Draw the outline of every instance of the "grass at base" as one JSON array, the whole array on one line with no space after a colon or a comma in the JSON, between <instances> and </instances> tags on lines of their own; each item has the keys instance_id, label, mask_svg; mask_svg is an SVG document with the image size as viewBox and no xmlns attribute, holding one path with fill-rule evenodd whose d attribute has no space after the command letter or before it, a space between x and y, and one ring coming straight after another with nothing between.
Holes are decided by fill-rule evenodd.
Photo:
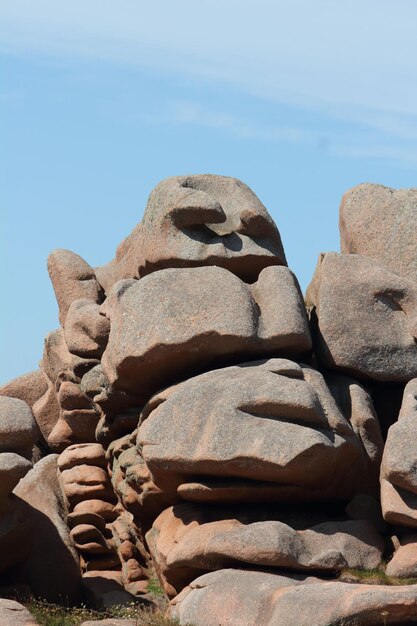
<instances>
[{"instance_id":1,"label":"grass at base","mask_svg":"<svg viewBox=\"0 0 417 626\"><path fill-rule=\"evenodd\" d=\"M348 577L352 579L357 579L358 583L368 584L397 586L406 585L417 584L417 578L404 578L390 577L381 569L364 570L356 569L344 569L341 574L341 580Z\"/></svg>"},{"instance_id":2,"label":"grass at base","mask_svg":"<svg viewBox=\"0 0 417 626\"><path fill-rule=\"evenodd\" d=\"M85 607L73 608L69 609L58 605L50 604L39 600L29 599L21 603L29 610L40 626L79 626L84 622L88 620L102 620L108 618L122 618L136 620L138 626L178 626L178 622L168 618L161 612L154 612L150 609L141 607L136 604L125 606L115 607L106 611L94 611Z\"/></svg>"}]
</instances>

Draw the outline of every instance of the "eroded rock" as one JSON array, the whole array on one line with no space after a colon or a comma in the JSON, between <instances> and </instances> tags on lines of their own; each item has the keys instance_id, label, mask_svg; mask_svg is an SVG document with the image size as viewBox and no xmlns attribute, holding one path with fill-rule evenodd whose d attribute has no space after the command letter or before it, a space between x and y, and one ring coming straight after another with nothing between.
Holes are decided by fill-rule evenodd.
<instances>
[{"instance_id":1,"label":"eroded rock","mask_svg":"<svg viewBox=\"0 0 417 626\"><path fill-rule=\"evenodd\" d=\"M315 348L322 364L327 368L338 370L349 374L381 381L408 381L417 376L417 283L389 271L375 261L362 256L328 253L320 256L313 279L307 291L307 304L312 307L313 329L315 340Z\"/></svg>"},{"instance_id":2,"label":"eroded rock","mask_svg":"<svg viewBox=\"0 0 417 626\"><path fill-rule=\"evenodd\" d=\"M102 309L111 321L109 342L102 358L102 367L109 381L116 387L142 395L145 399L160 387L194 370L206 368L218 358L279 353L285 356L305 353L312 347L303 304L297 282L289 270L282 267L264 269L255 285L247 285L225 269L204 267L192 269L169 269L155 273L141 280L117 283ZM171 364L175 358L175 370Z\"/></svg>"}]
</instances>

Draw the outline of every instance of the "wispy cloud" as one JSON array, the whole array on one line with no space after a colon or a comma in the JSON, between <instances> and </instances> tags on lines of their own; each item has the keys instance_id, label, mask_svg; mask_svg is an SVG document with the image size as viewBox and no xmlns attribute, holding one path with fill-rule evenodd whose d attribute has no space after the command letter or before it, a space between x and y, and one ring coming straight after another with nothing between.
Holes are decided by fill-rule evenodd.
<instances>
[{"instance_id":1,"label":"wispy cloud","mask_svg":"<svg viewBox=\"0 0 417 626\"><path fill-rule=\"evenodd\" d=\"M238 138L266 141L280 141L292 143L313 143L319 141L319 135L311 130L288 126L268 126L255 123L249 119L239 116L210 109L200 103L188 101L172 101L169 106L166 116L167 121L175 124L194 125L223 130Z\"/></svg>"},{"instance_id":2,"label":"wispy cloud","mask_svg":"<svg viewBox=\"0 0 417 626\"><path fill-rule=\"evenodd\" d=\"M270 141L327 145L331 153L356 157L376 156L414 164L417 133L417 41L415 34L417 3L413 0L337 0L282 0L259 0L256 5L248 0L202 0L197 4L191 0L163 1L146 3L135 0L73 0L66 4L52 0L3 0L0 6L0 40L3 51L22 54L34 52L56 58L95 59L186 77L197 84L203 81L219 89L232 90L267 101L293 106L351 125L350 133L344 127L323 137L313 126L265 125L239 115L209 109L197 103L177 102L169 112L172 123L191 124L220 129L239 137Z\"/></svg>"},{"instance_id":3,"label":"wispy cloud","mask_svg":"<svg viewBox=\"0 0 417 626\"><path fill-rule=\"evenodd\" d=\"M166 71L174 71L201 79L221 81L262 97L309 106L337 106L368 107L375 110L416 114L417 96L416 38L417 4L414 0L337 0L319 0L315 3L308 0L259 0L256 5L248 0L202 0L197 4L189 0L161 0L152 4L132 0L74 0L65 4L51 0L3 0L0 6L0 35L3 47L12 50L34 50L48 54L98 58Z\"/></svg>"},{"instance_id":4,"label":"wispy cloud","mask_svg":"<svg viewBox=\"0 0 417 626\"><path fill-rule=\"evenodd\" d=\"M382 116L378 117L366 116L366 123L361 116L339 114L335 116L348 123L344 125L333 125L332 131L328 128L312 130L306 121L303 125L292 125L284 124L276 125L266 124L253 119L208 106L202 102L176 99L166 102L163 108L146 116L146 122L157 125L173 125L202 127L221 131L239 139L268 142L309 145L337 157L364 158L381 159L414 168L417 163L417 145L415 141L417 134L417 126L413 126L413 119L409 117Z\"/></svg>"}]
</instances>

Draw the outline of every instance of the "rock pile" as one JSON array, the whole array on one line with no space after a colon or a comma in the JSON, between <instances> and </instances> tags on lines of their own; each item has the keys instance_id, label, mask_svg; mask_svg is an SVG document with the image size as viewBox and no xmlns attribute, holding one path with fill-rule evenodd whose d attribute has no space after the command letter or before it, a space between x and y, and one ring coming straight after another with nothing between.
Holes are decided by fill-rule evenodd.
<instances>
[{"instance_id":1,"label":"rock pile","mask_svg":"<svg viewBox=\"0 0 417 626\"><path fill-rule=\"evenodd\" d=\"M380 577L417 578L417 190L394 191L378 185L362 185L344 194L340 215L341 253L322 254L304 302L296 277L288 268L279 232L259 198L241 181L220 176L202 175L166 179L152 191L142 221L120 245L113 261L95 270L75 253L58 249L48 258L48 269L57 298L61 327L47 336L40 370L21 377L0 388L0 539L2 584L27 583L38 596L75 600L82 591L92 605L104 607L134 599L149 603L148 580L156 575L171 602L169 611L181 624L283 626L315 624L417 624L417 585L365 585L368 570L380 570ZM44 547L61 563L63 585L55 587L37 564L40 553L24 541L42 535L40 514L53 525L55 542ZM38 511L38 516L19 514L19 506Z\"/></svg>"}]
</instances>

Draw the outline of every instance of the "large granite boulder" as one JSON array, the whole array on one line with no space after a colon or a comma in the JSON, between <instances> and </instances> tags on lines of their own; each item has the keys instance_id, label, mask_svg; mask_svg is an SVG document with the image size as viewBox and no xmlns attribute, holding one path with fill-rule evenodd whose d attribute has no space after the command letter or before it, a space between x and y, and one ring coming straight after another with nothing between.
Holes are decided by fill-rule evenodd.
<instances>
[{"instance_id":1,"label":"large granite boulder","mask_svg":"<svg viewBox=\"0 0 417 626\"><path fill-rule=\"evenodd\" d=\"M271 265L286 265L285 255L278 230L264 206L250 188L237 179L213 175L195 175L168 178L157 185L150 195L142 221L119 247L116 256L118 278L138 278L157 270L172 267L191 267L213 265L224 267L243 279L253 282L264 267ZM109 267L103 280L108 284Z\"/></svg>"},{"instance_id":2,"label":"large granite boulder","mask_svg":"<svg viewBox=\"0 0 417 626\"><path fill-rule=\"evenodd\" d=\"M0 626L39 626L39 624L27 609L21 604L14 600L2 598L0 598Z\"/></svg>"},{"instance_id":3,"label":"large granite boulder","mask_svg":"<svg viewBox=\"0 0 417 626\"><path fill-rule=\"evenodd\" d=\"M416 232L417 214L417 189L402 189L396 190L382 185L368 184L361 184L349 190L344 194L340 207L340 220L341 252L346 253L363 255L374 259L386 267L389 271L397 273L413 281L417 281L417 236Z\"/></svg>"},{"instance_id":4,"label":"large granite boulder","mask_svg":"<svg viewBox=\"0 0 417 626\"><path fill-rule=\"evenodd\" d=\"M417 283L389 271L375 261L362 256L328 253L320 256L313 279L307 291L307 304L311 307L316 351L322 365L360 377L383 381L407 381L417 376Z\"/></svg>"},{"instance_id":5,"label":"large granite boulder","mask_svg":"<svg viewBox=\"0 0 417 626\"><path fill-rule=\"evenodd\" d=\"M325 581L315 578L292 577L257 571L224 569L199 577L179 594L172 602L171 614L178 619L181 625L208 626L215 624L227 624L231 626L240 626L244 624L255 624L259 626L319 626L334 626L338 624L356 624L364 626L379 626L383 624L414 624L417 619L417 585L397 586L381 586Z\"/></svg>"},{"instance_id":6,"label":"large granite boulder","mask_svg":"<svg viewBox=\"0 0 417 626\"><path fill-rule=\"evenodd\" d=\"M47 378L41 370L35 370L14 379L0 387L0 396L5 396L22 400L31 408L44 395L47 390L48 382Z\"/></svg>"},{"instance_id":7,"label":"large granite boulder","mask_svg":"<svg viewBox=\"0 0 417 626\"><path fill-rule=\"evenodd\" d=\"M351 497L362 483L366 465L365 452L351 425L344 417L320 374L311 368L283 359L272 359L261 362L250 362L206 373L179 384L154 397L144 409L136 440L156 485L169 494L178 494L184 499L194 501L240 501L341 499Z\"/></svg>"},{"instance_id":8,"label":"large granite boulder","mask_svg":"<svg viewBox=\"0 0 417 626\"><path fill-rule=\"evenodd\" d=\"M146 537L154 564L169 596L174 596L203 571L213 571L227 567L242 567L255 566L300 571L310 570L331 573L345 568L374 569L380 564L385 545L381 537L370 524L364 521L329 521L299 530L292 528L289 524L274 518L274 511L269 511L269 520L262 519L268 512L260 510L258 521L256 510L249 515L241 510L217 509L214 514L209 508L183 504L166 509L156 520Z\"/></svg>"},{"instance_id":9,"label":"large granite boulder","mask_svg":"<svg viewBox=\"0 0 417 626\"><path fill-rule=\"evenodd\" d=\"M28 583L34 595L52 602L74 603L80 600L80 582L81 578L78 555L72 543L66 521L68 510L62 487L58 478L57 455L51 454L40 460L26 476L19 483L13 493L21 502L26 503L26 514L31 526L31 551L19 569L19 578Z\"/></svg>"},{"instance_id":10,"label":"large granite boulder","mask_svg":"<svg viewBox=\"0 0 417 626\"><path fill-rule=\"evenodd\" d=\"M24 504L13 495L13 490L26 475L32 467L32 449L37 437L37 428L30 408L23 400L0 396L0 555L0 574L23 561L29 554L31 542L31 524Z\"/></svg>"},{"instance_id":11,"label":"large granite boulder","mask_svg":"<svg viewBox=\"0 0 417 626\"><path fill-rule=\"evenodd\" d=\"M109 341L102 359L103 372L114 386L136 393L142 393L145 399L159 388L193 371L211 366L219 359L252 355L279 354L285 356L300 355L310 350L311 342L304 306L298 284L293 274L285 267L270 267L263 270L255 284L249 286L227 270L216 266L190 269L169 269L157 272L138 281L122 281L117 283L102 308L110 319L111 327Z\"/></svg>"},{"instance_id":12,"label":"large granite boulder","mask_svg":"<svg viewBox=\"0 0 417 626\"><path fill-rule=\"evenodd\" d=\"M37 437L37 430L33 415L29 406L22 400L15 398L0 396L0 453L7 452L13 452L31 460L32 453L32 449Z\"/></svg>"},{"instance_id":13,"label":"large granite boulder","mask_svg":"<svg viewBox=\"0 0 417 626\"><path fill-rule=\"evenodd\" d=\"M90 606L105 609L136 600L141 604L154 604L147 582L156 574L168 597L172 598L171 613L183 625L327 626L417 623L417 586L355 585L352 570L382 570L388 557L387 575L405 577L417 574L417 510L417 448L414 443L417 408L417 253L416 224L417 190L395 191L367 184L345 193L340 212L342 252L322 255L306 297L310 319L296 278L288 268L278 229L257 196L240 181L219 175L178 176L161 182L151 193L142 221L118 247L115 260L94 270L75 253L58 249L48 258L48 268L57 298L61 327L47 336L40 369L0 387L0 574L2 585L29 585L32 593L53 602L79 602L81 590ZM7 619L30 619L19 607L6 606Z\"/></svg>"}]
</instances>

